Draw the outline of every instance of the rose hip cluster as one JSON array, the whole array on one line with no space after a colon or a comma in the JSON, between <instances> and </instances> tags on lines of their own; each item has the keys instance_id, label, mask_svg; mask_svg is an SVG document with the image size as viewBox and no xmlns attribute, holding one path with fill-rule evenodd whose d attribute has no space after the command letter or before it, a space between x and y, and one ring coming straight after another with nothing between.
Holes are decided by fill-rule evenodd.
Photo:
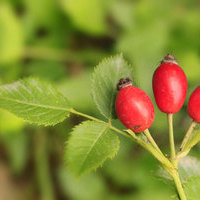
<instances>
[{"instance_id":1,"label":"rose hip cluster","mask_svg":"<svg viewBox=\"0 0 200 200\"><path fill-rule=\"evenodd\" d=\"M181 67L178 64L173 55L169 54L161 61L160 66L155 70L153 77L153 90L155 98L156 103L158 107L163 113L172 114L176 113L180 110L184 103L186 97L187 89L187 79L185 74ZM124 126L131 130L135 132L140 132L144 131L149 128L152 124L154 120L154 115L155 115L153 103L147 94L139 88L132 86L131 80L128 78L121 78L116 88L119 90L116 100L115 105L116 112L119 119ZM188 105L188 113L191 118L198 123L200 123L200 85L194 91L190 97Z\"/></svg>"}]
</instances>

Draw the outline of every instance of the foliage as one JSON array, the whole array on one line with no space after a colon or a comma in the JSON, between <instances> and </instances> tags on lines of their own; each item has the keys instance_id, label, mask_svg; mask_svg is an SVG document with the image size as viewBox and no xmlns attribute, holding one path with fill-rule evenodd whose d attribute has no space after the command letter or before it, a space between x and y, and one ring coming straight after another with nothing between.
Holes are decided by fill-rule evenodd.
<instances>
[{"instance_id":1,"label":"foliage","mask_svg":"<svg viewBox=\"0 0 200 200\"><path fill-rule=\"evenodd\" d=\"M73 113L69 101L60 93L49 84L34 78L28 78L11 84L5 85L0 87L0 107L6 109L20 117L21 117L30 122L39 124L40 125L54 125L64 120L69 115L69 111ZM86 122L76 127L72 132L72 135L68 143L66 150L66 159L70 169L77 175L80 175L87 171L94 169L101 165L108 158L112 158L117 152L119 148L119 142L118 138L110 129L106 123L98 122ZM96 69L93 75L92 83L93 87L92 89L95 101L97 102L97 107L105 112L107 117L111 119L111 115L114 109L113 107L115 99L116 89L116 84L119 78L124 76L127 77L132 77L130 68L120 55L109 59L101 63ZM97 101L97 100L102 96L102 101ZM101 87L103 82L106 87ZM115 79L111 79L114 75ZM99 92L99 87L101 92Z\"/></svg>"},{"instance_id":2,"label":"foliage","mask_svg":"<svg viewBox=\"0 0 200 200\"><path fill-rule=\"evenodd\" d=\"M29 76L39 77L36 81L46 80L53 83L70 102L70 107L104 120L105 116L99 113L91 96L92 90L90 79L92 69L102 58L121 53L134 68L134 81L152 97L151 84L151 76L160 59L168 52L174 54L187 75L188 81L188 93L184 108L174 117L175 135L175 141L179 144L190 122L186 111L187 101L193 89L199 84L200 64L199 50L200 46L199 34L200 28L199 21L200 15L198 1L179 0L175 1L169 0L135 1L113 0L109 1L89 0L63 1L51 0L2 0L0 4L0 85L6 85L19 79L26 80ZM6 191L16 199L52 199L56 200L68 198L79 200L86 199L139 199L171 199L173 191L153 177L156 170L157 163L152 160L151 155L145 153L135 144L120 137L120 150L115 158L107 160L102 168L94 173L86 174L77 181L63 166L63 149L73 127L81 122L85 118L73 114L63 122L53 127L39 128L33 124L30 125L7 111L0 110L0 152L1 160L0 171L3 184L0 187ZM166 155L168 151L168 139L166 123L166 118L156 107L156 117L151 131ZM190 168L194 175L184 185L186 192L192 194L190 198L199 199L195 191L198 184L198 164L194 169ZM199 145L189 152L199 160ZM190 141L189 146L199 141L199 134L194 134ZM61 122L68 115L67 111L61 118L51 121L51 123ZM43 142L44 148L37 148L41 137L49 142ZM112 119L112 124L120 129L125 128L116 121ZM14 181L14 186L9 188L8 180L10 176ZM111 117L106 120L116 117L113 111ZM2 174L11 174L4 179ZM16 190L22 195L18 198ZM50 185L47 180L54 182ZM40 155L40 159L34 159ZM186 169L183 174L187 175ZM55 197L52 193L57 193Z\"/></svg>"},{"instance_id":3,"label":"foliage","mask_svg":"<svg viewBox=\"0 0 200 200\"><path fill-rule=\"evenodd\" d=\"M120 78L124 77L128 77L132 79L133 81L133 75L132 70L124 60L121 54L112 58L106 59L97 66L93 74L92 81L92 92L94 100L100 112L109 120L113 119L111 118L116 118L114 112L115 114L114 104L116 97L117 92L116 87L117 84Z\"/></svg>"},{"instance_id":4,"label":"foliage","mask_svg":"<svg viewBox=\"0 0 200 200\"><path fill-rule=\"evenodd\" d=\"M69 168L73 171L75 175L80 175L89 170L95 169L103 163L106 158L110 158L114 157L117 152L119 148L119 142L118 138L114 133L110 131L107 125L97 122L93 122L87 121L74 128L71 134L71 136L67 144L65 158L67 161Z\"/></svg>"},{"instance_id":5,"label":"foliage","mask_svg":"<svg viewBox=\"0 0 200 200\"><path fill-rule=\"evenodd\" d=\"M44 82L40 82L39 80L31 78L23 80L10 84L0 87L0 106L14 113L20 117L24 118L24 119L34 123L46 125L53 125L64 120L69 114L70 106L68 100L62 95L58 92L50 85Z\"/></svg>"}]
</instances>

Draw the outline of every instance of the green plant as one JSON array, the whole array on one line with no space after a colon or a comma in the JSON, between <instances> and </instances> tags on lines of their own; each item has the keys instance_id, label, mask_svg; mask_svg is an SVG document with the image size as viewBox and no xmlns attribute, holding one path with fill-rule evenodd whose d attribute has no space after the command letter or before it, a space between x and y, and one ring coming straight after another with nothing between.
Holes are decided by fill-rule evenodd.
<instances>
[{"instance_id":1,"label":"green plant","mask_svg":"<svg viewBox=\"0 0 200 200\"><path fill-rule=\"evenodd\" d=\"M113 125L113 121L116 117L114 106L115 100L117 94L116 85L120 78L125 77L129 77L133 80L133 70L124 60L121 54L105 60L96 67L93 74L91 86L93 98L95 103L105 120L102 120L80 112L74 109L66 98L51 85L36 78L28 78L6 85L0 86L0 107L7 110L28 121L29 122L46 126L55 125L61 122L71 114L79 115L88 119L73 129L70 138L66 144L65 154L65 158L68 168L73 172L75 176L79 176L102 165L107 158L112 158L117 154L119 147L119 139L117 133L131 139L140 145L155 157L163 168L170 176L174 181L176 187L181 200L185 200L186 198L178 171L178 163L180 159L186 156L191 149L200 139L198 131L192 132L196 124L194 121L188 131L190 136L191 137L187 138L188 132L186 135L186 139L184 141L184 145L176 155L173 162L164 156L152 137L149 131L145 131L144 137L140 137L140 134L136 135L131 129L125 130ZM185 183L184 182L188 198L194 200L194 188L190 189L190 185L195 184L196 186L200 183L199 176L195 176L195 180L193 179Z\"/></svg>"}]
</instances>

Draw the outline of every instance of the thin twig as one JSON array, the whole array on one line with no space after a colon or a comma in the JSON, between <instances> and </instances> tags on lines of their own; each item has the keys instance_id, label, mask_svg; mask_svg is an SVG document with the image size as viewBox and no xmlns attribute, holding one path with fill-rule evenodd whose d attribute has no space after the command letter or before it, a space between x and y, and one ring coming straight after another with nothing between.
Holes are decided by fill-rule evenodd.
<instances>
[{"instance_id":1,"label":"thin twig","mask_svg":"<svg viewBox=\"0 0 200 200\"><path fill-rule=\"evenodd\" d=\"M162 153L162 152L153 138L149 130L150 129L146 129L144 132L145 135L149 141L152 145L153 146L161 153Z\"/></svg>"},{"instance_id":2,"label":"thin twig","mask_svg":"<svg viewBox=\"0 0 200 200\"><path fill-rule=\"evenodd\" d=\"M168 121L169 131L169 135L170 149L170 154L171 160L173 163L176 155L175 150L174 138L173 129L173 114L169 114L167 115L168 117Z\"/></svg>"},{"instance_id":3,"label":"thin twig","mask_svg":"<svg viewBox=\"0 0 200 200\"><path fill-rule=\"evenodd\" d=\"M191 135L193 131L197 124L195 121L192 121L192 122L186 134L180 147L180 151L182 151L183 150Z\"/></svg>"}]
</instances>

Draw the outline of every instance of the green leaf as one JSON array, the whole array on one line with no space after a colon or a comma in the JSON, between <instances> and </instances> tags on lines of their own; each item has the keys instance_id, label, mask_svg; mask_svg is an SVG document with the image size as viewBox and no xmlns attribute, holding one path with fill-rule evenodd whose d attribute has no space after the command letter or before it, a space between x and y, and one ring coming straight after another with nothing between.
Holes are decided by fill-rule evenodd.
<instances>
[{"instance_id":1,"label":"green leaf","mask_svg":"<svg viewBox=\"0 0 200 200\"><path fill-rule=\"evenodd\" d=\"M102 165L104 161L108 158L113 158L118 151L119 147L119 140L117 136L111 131L107 125L102 123L90 121L87 121L75 127L68 142L66 147L65 158L68 166L71 171L77 176L79 176L88 171L93 170Z\"/></svg>"},{"instance_id":2,"label":"green leaf","mask_svg":"<svg viewBox=\"0 0 200 200\"><path fill-rule=\"evenodd\" d=\"M95 103L97 106L102 115L103 115L108 119L115 118L115 112L114 105L117 92L116 86L120 78L128 77L132 79L133 81L133 71L130 66L126 63L122 56L123 55L117 55L117 56L106 59L99 64L95 69L92 79L92 93Z\"/></svg>"},{"instance_id":3,"label":"green leaf","mask_svg":"<svg viewBox=\"0 0 200 200\"><path fill-rule=\"evenodd\" d=\"M22 118L31 122L36 123L40 125L54 125L64 120L69 114L70 106L68 100L60 93L48 83L31 78L28 78L23 80L15 82L11 84L0 86L0 107L9 111Z\"/></svg>"}]
</instances>

